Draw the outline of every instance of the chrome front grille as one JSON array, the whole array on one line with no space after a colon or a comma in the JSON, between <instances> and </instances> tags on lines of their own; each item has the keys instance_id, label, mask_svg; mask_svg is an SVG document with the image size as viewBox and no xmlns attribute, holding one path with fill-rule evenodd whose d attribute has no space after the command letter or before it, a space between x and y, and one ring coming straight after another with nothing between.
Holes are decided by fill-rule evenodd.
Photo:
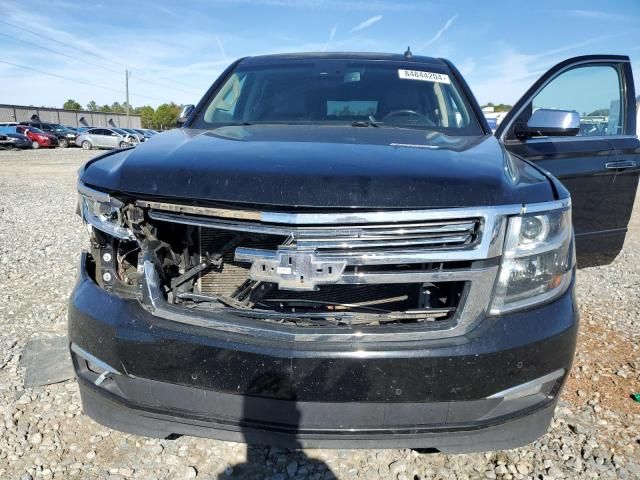
<instances>
[{"instance_id":1,"label":"chrome front grille","mask_svg":"<svg viewBox=\"0 0 640 480\"><path fill-rule=\"evenodd\" d=\"M455 220L444 222L421 222L396 224L331 226L317 227L301 227L291 232L293 244L297 249L314 249L324 253L340 253L384 249L405 249L464 248L472 246L477 238L479 222L478 218L469 220Z\"/></svg>"},{"instance_id":2,"label":"chrome front grille","mask_svg":"<svg viewBox=\"0 0 640 480\"><path fill-rule=\"evenodd\" d=\"M137 205L143 207L150 222L165 225L197 227L200 258L203 262L235 236L242 239L231 250L221 253L222 265L212 265L198 275L198 294L217 298L241 316L253 319L270 319L293 327L300 325L294 317L315 318L330 313L336 318L352 310L382 320L382 314L390 314L380 324L396 319L416 325L426 322L432 325L405 335L412 339L455 336L466 332L486 310L498 270L498 258L501 254L508 215L520 214L522 206L396 211L347 211L335 213L288 213L235 210L138 201ZM273 331L273 335L294 339L315 340L353 334L348 332L291 334ZM387 336L381 331L371 331L372 339L384 340ZM424 296L433 298L431 302L424 303ZM309 302L316 306L307 309Z\"/></svg>"}]
</instances>

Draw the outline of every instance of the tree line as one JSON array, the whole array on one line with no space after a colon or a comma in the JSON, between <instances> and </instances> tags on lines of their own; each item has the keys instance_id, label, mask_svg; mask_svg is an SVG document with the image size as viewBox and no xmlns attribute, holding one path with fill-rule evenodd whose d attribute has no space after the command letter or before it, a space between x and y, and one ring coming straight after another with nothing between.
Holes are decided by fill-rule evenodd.
<instances>
[{"instance_id":1,"label":"tree line","mask_svg":"<svg viewBox=\"0 0 640 480\"><path fill-rule=\"evenodd\" d=\"M181 110L181 106L171 102L160 105L155 109L148 105L136 107L130 107L130 113L134 115L140 115L141 119L142 128L164 129L173 127ZM118 113L122 114L126 113L127 103L114 102L110 105L105 104L101 106L92 100L83 108L81 104L73 99L69 99L64 103L62 108L72 110L84 110L93 112L114 113Z\"/></svg>"}]
</instances>

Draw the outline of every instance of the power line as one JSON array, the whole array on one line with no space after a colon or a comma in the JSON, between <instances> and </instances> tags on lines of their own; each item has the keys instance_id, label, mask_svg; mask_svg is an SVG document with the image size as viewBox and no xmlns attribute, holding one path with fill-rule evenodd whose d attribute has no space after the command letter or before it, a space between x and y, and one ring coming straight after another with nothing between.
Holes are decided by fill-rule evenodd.
<instances>
[{"instance_id":1,"label":"power line","mask_svg":"<svg viewBox=\"0 0 640 480\"><path fill-rule=\"evenodd\" d=\"M86 60L52 49L51 48L33 43L18 37L13 36L5 33L0 32L0 35L13 39L18 41L59 55L91 65L101 68L114 73L120 74L122 71L115 70L101 65L96 63L90 62Z\"/></svg>"},{"instance_id":2,"label":"power line","mask_svg":"<svg viewBox=\"0 0 640 480\"><path fill-rule=\"evenodd\" d=\"M0 60L0 63L6 64L14 67L34 71L43 74L59 78L65 80L107 90L118 93L118 94L122 94L122 91L101 85L86 81L72 78L28 66L18 64L3 60ZM143 95L137 95L137 96L149 99L158 101L163 102L164 100L155 97Z\"/></svg>"},{"instance_id":3,"label":"power line","mask_svg":"<svg viewBox=\"0 0 640 480\"><path fill-rule=\"evenodd\" d=\"M70 44L48 36L3 20L0 20L0 22L16 29L24 31L36 36L41 37L73 49L75 51L81 51L88 55L96 57L108 62L142 73L141 77L143 78L147 77L144 71L138 68L101 55L79 46ZM195 92L195 87L190 87L185 85L185 87L194 89L194 91L189 92L179 88L174 85L165 85L146 78L146 82L165 88L173 90L179 90L190 95L196 94ZM164 80L174 83L173 81L166 79ZM35 45L39 48L44 48L37 45ZM163 77L156 76L158 79ZM103 68L109 69L105 67L100 67ZM6 36L10 35L4 34Z\"/></svg>"}]
</instances>

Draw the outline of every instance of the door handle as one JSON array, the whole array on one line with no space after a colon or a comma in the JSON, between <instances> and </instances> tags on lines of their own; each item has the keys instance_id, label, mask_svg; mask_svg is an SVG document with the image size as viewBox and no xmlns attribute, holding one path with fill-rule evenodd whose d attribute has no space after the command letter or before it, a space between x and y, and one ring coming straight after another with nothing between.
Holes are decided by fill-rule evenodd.
<instances>
[{"instance_id":1,"label":"door handle","mask_svg":"<svg viewBox=\"0 0 640 480\"><path fill-rule=\"evenodd\" d=\"M636 167L636 162L632 160L623 160L625 161L609 162L605 164L606 169L615 170L620 170L634 168Z\"/></svg>"}]
</instances>

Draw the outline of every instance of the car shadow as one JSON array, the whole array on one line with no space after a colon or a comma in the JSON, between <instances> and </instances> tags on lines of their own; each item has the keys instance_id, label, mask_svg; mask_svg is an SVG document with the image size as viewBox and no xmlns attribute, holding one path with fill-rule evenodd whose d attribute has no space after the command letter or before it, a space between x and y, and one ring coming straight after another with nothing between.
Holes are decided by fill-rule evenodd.
<instances>
[{"instance_id":1,"label":"car shadow","mask_svg":"<svg viewBox=\"0 0 640 480\"><path fill-rule=\"evenodd\" d=\"M287 442L288 448L273 447L269 445L269 440L262 431L254 427L259 427L259 418L264 417L265 401L264 395L274 398L290 397L290 386L288 381L276 374L260 374L252 383L244 399L243 408L242 431L247 447L246 461L233 465L217 477L221 480L235 479L262 480L266 478L317 478L329 480L337 478L330 469L322 460L309 457L302 449L302 445L296 440L301 415L295 400L278 402L278 406L269 414L278 419L278 427L283 434L287 434L291 440ZM254 396L259 392L261 396Z\"/></svg>"}]
</instances>

